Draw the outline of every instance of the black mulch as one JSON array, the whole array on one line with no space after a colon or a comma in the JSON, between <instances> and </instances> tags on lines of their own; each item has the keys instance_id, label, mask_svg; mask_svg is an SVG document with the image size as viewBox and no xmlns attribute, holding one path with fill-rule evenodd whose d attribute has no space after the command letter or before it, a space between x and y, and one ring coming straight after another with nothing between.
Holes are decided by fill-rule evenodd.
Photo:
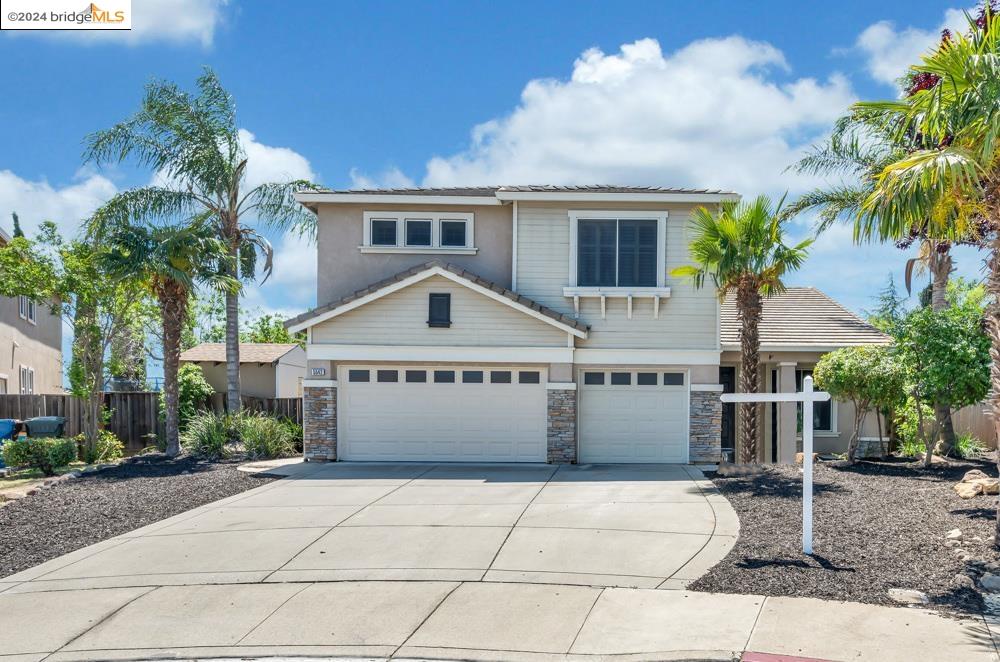
<instances>
[{"instance_id":1,"label":"black mulch","mask_svg":"<svg viewBox=\"0 0 1000 662\"><path fill-rule=\"evenodd\" d=\"M162 456L143 456L102 471L59 483L49 488L0 507L0 578L7 576L83 547L139 528L204 504L242 492L274 480L238 471L236 462L201 463L191 458L167 459Z\"/></svg>"},{"instance_id":2,"label":"black mulch","mask_svg":"<svg viewBox=\"0 0 1000 662\"><path fill-rule=\"evenodd\" d=\"M945 542L945 533L958 527L965 534L960 548L989 565L999 561L990 541L995 531L997 497L981 495L970 500L960 499L952 488L969 469L978 468L995 477L998 471L993 461L968 461L925 469L919 463L887 462L862 462L852 467L842 463L818 463L814 475L814 555L805 557L801 550L801 467L770 466L760 475L744 477L709 475L740 516L741 532L737 543L724 560L690 587L700 591L810 597L899 606L886 594L890 588L915 589L927 593L932 606L955 612L980 612L983 603L978 591L955 582L956 575L968 573L977 578L988 566L962 560Z\"/></svg>"}]
</instances>

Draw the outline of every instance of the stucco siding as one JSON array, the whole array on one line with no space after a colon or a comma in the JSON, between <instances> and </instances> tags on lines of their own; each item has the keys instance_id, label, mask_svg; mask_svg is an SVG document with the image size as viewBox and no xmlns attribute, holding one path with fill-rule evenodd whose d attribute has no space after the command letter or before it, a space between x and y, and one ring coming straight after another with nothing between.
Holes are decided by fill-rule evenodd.
<instances>
[{"instance_id":1,"label":"stucco siding","mask_svg":"<svg viewBox=\"0 0 1000 662\"><path fill-rule=\"evenodd\" d=\"M62 321L60 315L53 315L47 306L40 304L36 305L36 324L31 323L19 317L17 298L0 297L0 380L5 380L7 393L20 393L20 366L30 367L34 372L34 392L40 394L63 393L62 350Z\"/></svg>"},{"instance_id":2,"label":"stucco siding","mask_svg":"<svg viewBox=\"0 0 1000 662\"><path fill-rule=\"evenodd\" d=\"M276 397L283 398L301 397L303 395L301 383L306 376L306 367L307 363L305 350L297 347L280 359L276 367Z\"/></svg>"},{"instance_id":3,"label":"stucco siding","mask_svg":"<svg viewBox=\"0 0 1000 662\"><path fill-rule=\"evenodd\" d=\"M436 259L452 263L506 287L511 286L512 206L458 206L365 204L367 205L319 205L317 242L318 252L317 304L322 305L339 299L360 289L417 265ZM474 242L478 252L473 255L431 253L405 254L383 253L363 253L359 250L364 238L364 212L382 210L431 211L470 212L474 214Z\"/></svg>"},{"instance_id":4,"label":"stucco siding","mask_svg":"<svg viewBox=\"0 0 1000 662\"><path fill-rule=\"evenodd\" d=\"M240 364L240 385L242 395L260 398L275 398L275 366L268 364L263 366L256 364ZM213 363L199 363L206 380L216 392L226 393L226 366L223 362L217 365Z\"/></svg>"},{"instance_id":5,"label":"stucco siding","mask_svg":"<svg viewBox=\"0 0 1000 662\"><path fill-rule=\"evenodd\" d=\"M439 346L542 346L565 347L567 340L566 332L440 276L433 276L317 325L312 330L312 343ZM429 293L451 293L451 328L432 328L427 325Z\"/></svg>"},{"instance_id":6,"label":"stucco siding","mask_svg":"<svg viewBox=\"0 0 1000 662\"><path fill-rule=\"evenodd\" d=\"M687 279L670 277L670 270L690 262L688 253L689 223L692 206L671 204L651 205L603 205L589 204L580 208L601 209L668 210L665 254L666 285L671 288L671 297L661 299L658 319L654 314L652 298L633 298L632 318L628 320L626 299L606 298L606 314L602 319L600 298L581 298L579 319L592 327L588 339L578 341L577 346L583 348L688 349L718 349L718 322L719 306L714 288L710 285L699 290ZM565 206L526 205L522 203L518 211L517 291L536 301L565 314L574 315L573 299L563 296L563 288L569 285L570 230L569 209Z\"/></svg>"}]
</instances>

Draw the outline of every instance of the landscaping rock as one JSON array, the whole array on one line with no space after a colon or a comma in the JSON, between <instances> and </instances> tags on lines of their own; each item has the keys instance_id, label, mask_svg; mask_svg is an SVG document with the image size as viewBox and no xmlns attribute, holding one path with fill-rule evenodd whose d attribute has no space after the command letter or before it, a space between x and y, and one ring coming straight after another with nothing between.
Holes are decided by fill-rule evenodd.
<instances>
[{"instance_id":1,"label":"landscaping rock","mask_svg":"<svg viewBox=\"0 0 1000 662\"><path fill-rule=\"evenodd\" d=\"M927 604L929 600L928 596L924 593L920 591L909 589L904 589L892 588L888 590L888 594L891 599L902 604L915 605L920 605Z\"/></svg>"},{"instance_id":2,"label":"landscaping rock","mask_svg":"<svg viewBox=\"0 0 1000 662\"><path fill-rule=\"evenodd\" d=\"M965 473L963 477L961 482L970 482L975 480L989 478L989 476L984 472L978 469L974 469Z\"/></svg>"},{"instance_id":3,"label":"landscaping rock","mask_svg":"<svg viewBox=\"0 0 1000 662\"><path fill-rule=\"evenodd\" d=\"M957 574L953 579L953 584L958 588L962 588L975 589L975 583L973 579L967 575L963 574Z\"/></svg>"},{"instance_id":4,"label":"landscaping rock","mask_svg":"<svg viewBox=\"0 0 1000 662\"><path fill-rule=\"evenodd\" d=\"M983 486L977 482L972 483L960 482L953 487L958 496L964 499L971 499L983 493Z\"/></svg>"},{"instance_id":5,"label":"landscaping rock","mask_svg":"<svg viewBox=\"0 0 1000 662\"><path fill-rule=\"evenodd\" d=\"M801 451L796 454L796 464L802 465L804 461L804 455ZM813 462L815 463L819 459L819 455L817 453L813 453Z\"/></svg>"},{"instance_id":6,"label":"landscaping rock","mask_svg":"<svg viewBox=\"0 0 1000 662\"><path fill-rule=\"evenodd\" d=\"M761 474L764 470L763 465L724 463L720 463L717 469L717 473L721 476L748 476Z\"/></svg>"},{"instance_id":7,"label":"landscaping rock","mask_svg":"<svg viewBox=\"0 0 1000 662\"><path fill-rule=\"evenodd\" d=\"M961 541L959 540L946 540L945 544L949 547L957 547L961 545Z\"/></svg>"},{"instance_id":8,"label":"landscaping rock","mask_svg":"<svg viewBox=\"0 0 1000 662\"><path fill-rule=\"evenodd\" d=\"M980 585L984 590L992 592L1000 592L1000 575L992 574L989 573L982 576L979 581Z\"/></svg>"},{"instance_id":9,"label":"landscaping rock","mask_svg":"<svg viewBox=\"0 0 1000 662\"><path fill-rule=\"evenodd\" d=\"M946 533L945 538L949 540L959 540L964 536L961 530L956 528L951 530Z\"/></svg>"},{"instance_id":10,"label":"landscaping rock","mask_svg":"<svg viewBox=\"0 0 1000 662\"><path fill-rule=\"evenodd\" d=\"M969 484L981 485L983 494L991 495L1000 494L1000 479L992 478L981 478L973 481Z\"/></svg>"}]
</instances>

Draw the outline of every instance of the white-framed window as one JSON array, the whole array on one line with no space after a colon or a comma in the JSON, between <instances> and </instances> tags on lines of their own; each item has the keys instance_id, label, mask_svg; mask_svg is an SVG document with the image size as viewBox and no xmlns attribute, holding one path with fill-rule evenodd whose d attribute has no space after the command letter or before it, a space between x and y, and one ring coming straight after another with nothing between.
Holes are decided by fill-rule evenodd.
<instances>
[{"instance_id":1,"label":"white-framed window","mask_svg":"<svg viewBox=\"0 0 1000 662\"><path fill-rule=\"evenodd\" d=\"M22 295L18 297L18 310L19 316L33 324L36 323L36 306L35 302L26 296Z\"/></svg>"},{"instance_id":2,"label":"white-framed window","mask_svg":"<svg viewBox=\"0 0 1000 662\"><path fill-rule=\"evenodd\" d=\"M363 243L359 248L364 253L443 253L474 254L476 250L474 240L474 214L465 212L443 212L365 211Z\"/></svg>"},{"instance_id":3,"label":"white-framed window","mask_svg":"<svg viewBox=\"0 0 1000 662\"><path fill-rule=\"evenodd\" d=\"M665 289L667 211L594 211L572 210L570 216L569 286L577 290L644 290Z\"/></svg>"},{"instance_id":4,"label":"white-framed window","mask_svg":"<svg viewBox=\"0 0 1000 662\"><path fill-rule=\"evenodd\" d=\"M0 373L0 394L8 394L8 378L7 374Z\"/></svg>"},{"instance_id":5,"label":"white-framed window","mask_svg":"<svg viewBox=\"0 0 1000 662\"><path fill-rule=\"evenodd\" d=\"M30 367L22 365L19 370L20 384L20 394L24 395L33 394L35 393L34 384L34 370Z\"/></svg>"}]
</instances>

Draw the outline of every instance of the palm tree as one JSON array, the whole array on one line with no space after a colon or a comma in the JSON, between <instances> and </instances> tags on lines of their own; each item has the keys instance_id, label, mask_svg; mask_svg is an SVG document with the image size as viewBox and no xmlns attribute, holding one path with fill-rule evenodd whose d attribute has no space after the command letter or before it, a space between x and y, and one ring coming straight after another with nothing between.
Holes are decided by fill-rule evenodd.
<instances>
[{"instance_id":1,"label":"palm tree","mask_svg":"<svg viewBox=\"0 0 1000 662\"><path fill-rule=\"evenodd\" d=\"M972 236L980 237L988 247L986 286L992 300L986 311L993 350L991 405L995 426L1000 433L1000 85L1000 21L996 20L989 4L974 17L968 15L969 33L954 35L922 58L922 62L910 69L930 84L905 99L857 104L858 109L881 116L885 125L899 134L906 132L921 136L921 148L885 168L877 178L875 189L864 203L859 233L866 237L891 238L904 235L912 217L927 217L928 235L943 240ZM1000 518L996 524L1000 535Z\"/></svg>"},{"instance_id":2,"label":"palm tree","mask_svg":"<svg viewBox=\"0 0 1000 662\"><path fill-rule=\"evenodd\" d=\"M740 391L748 393L758 393L760 380L759 331L764 298L784 291L782 276L801 267L813 240L809 238L793 246L786 245L784 237L782 200L775 206L766 195L747 202L724 201L716 214L702 207L696 210L693 217L693 235L689 250L695 265L679 267L673 270L671 275L691 277L700 289L709 276L718 290L720 300L731 294L735 296L741 327L741 362ZM740 412L740 444L739 462L750 463L757 462L757 404L743 403Z\"/></svg>"},{"instance_id":3,"label":"palm tree","mask_svg":"<svg viewBox=\"0 0 1000 662\"><path fill-rule=\"evenodd\" d=\"M786 214L792 216L808 211L818 211L817 234L839 221L857 223L863 212L863 205L875 188L877 179L885 168L908 155L918 146L911 134L899 135L876 115L855 113L839 118L830 137L791 167L800 174L842 177L838 183L810 190L786 208ZM952 241L936 241L927 237L923 222L917 221L907 235L895 242L899 248L908 249L915 241L919 242L918 255L906 261L904 281L908 294L912 291L913 274L927 270L931 277L931 305L934 310L942 310L947 307L946 297L948 281L953 270ZM950 454L957 444L950 408L947 404L934 403L935 417L941 436L943 454Z\"/></svg>"},{"instance_id":4,"label":"palm tree","mask_svg":"<svg viewBox=\"0 0 1000 662\"><path fill-rule=\"evenodd\" d=\"M162 216L204 216L224 243L231 260L226 261L227 276L246 281L256 279L259 257L263 257L262 275L266 281L272 266L272 248L265 238L242 221L253 216L272 227L314 233L314 218L292 198L295 190L316 187L304 180L260 184L248 189L246 183L248 157L240 139L234 100L223 88L214 72L207 68L197 81L198 93L195 97L166 81L154 81L147 85L140 110L129 118L107 130L86 137L85 161L100 164L121 162L131 159L155 171L159 183L116 195L105 207L104 215L118 219L151 219ZM239 360L239 290L226 293L227 406L232 412L240 409Z\"/></svg>"},{"instance_id":5,"label":"palm tree","mask_svg":"<svg viewBox=\"0 0 1000 662\"><path fill-rule=\"evenodd\" d=\"M198 283L231 291L239 290L239 282L220 272L219 265L228 259L226 245L215 236L212 228L203 222L167 225L136 224L112 226L102 235L108 249L104 257L104 266L111 277L133 281L147 287L158 302L162 322L164 389L164 399L166 406L166 453L172 457L180 453L178 408L179 402L178 376L182 329L187 316L191 292ZM99 224L104 211L102 207L94 216Z\"/></svg>"}]
</instances>

